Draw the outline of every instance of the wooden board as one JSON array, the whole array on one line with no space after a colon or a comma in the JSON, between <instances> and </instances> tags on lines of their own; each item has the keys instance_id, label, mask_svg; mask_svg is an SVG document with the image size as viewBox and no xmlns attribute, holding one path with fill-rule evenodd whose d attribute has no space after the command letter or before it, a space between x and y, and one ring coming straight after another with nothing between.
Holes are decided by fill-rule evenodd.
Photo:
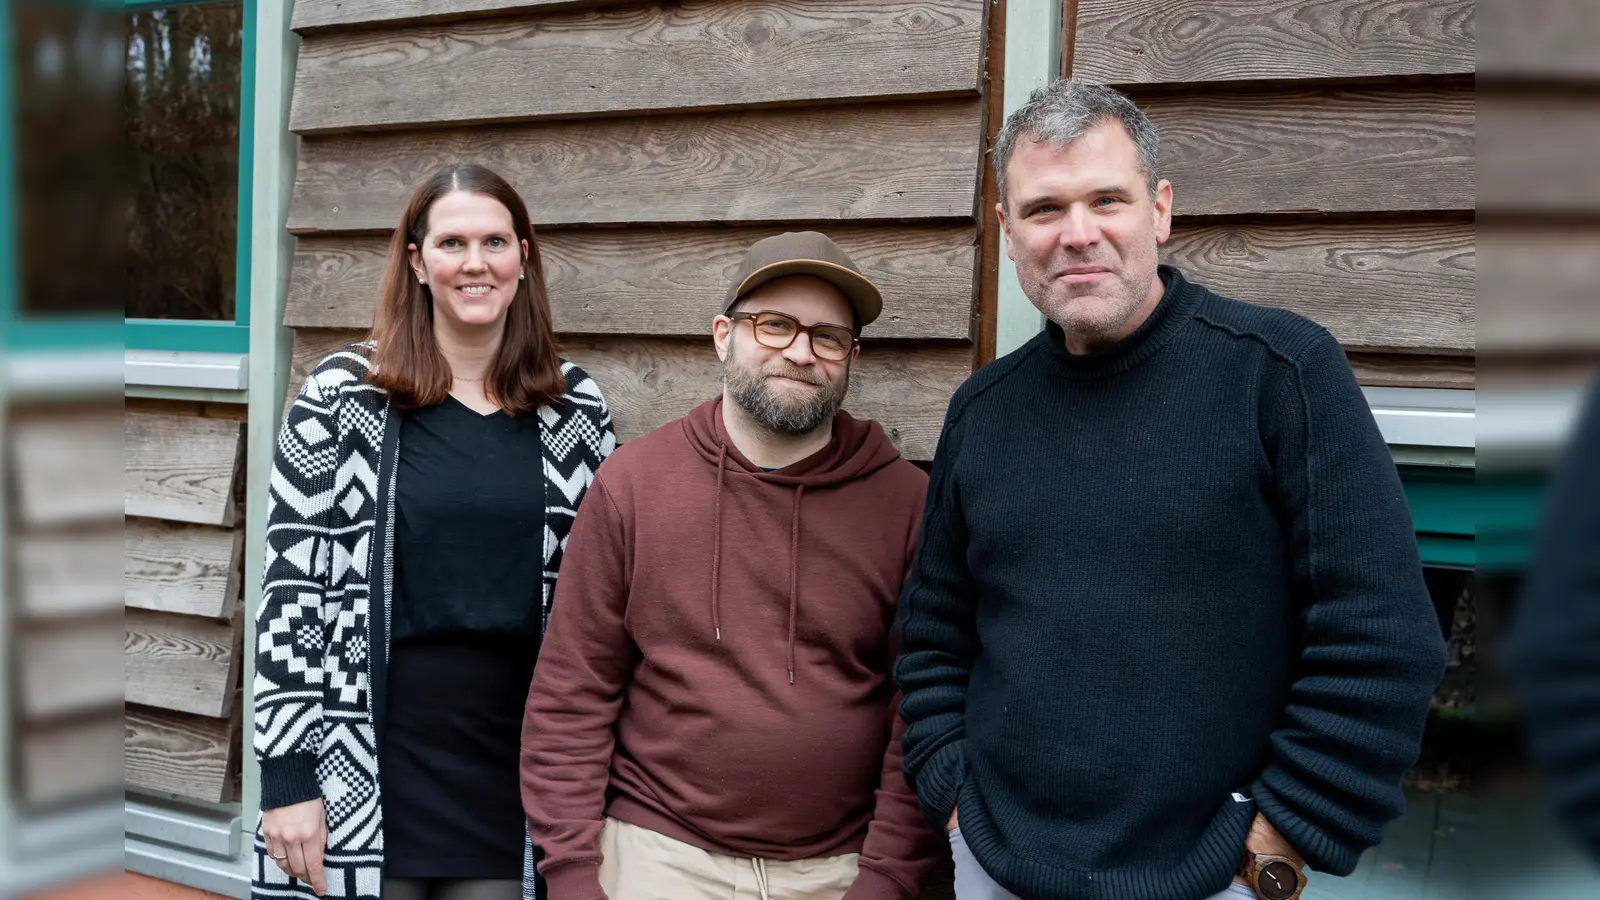
<instances>
[{"instance_id":1,"label":"wooden board","mask_svg":"<svg viewBox=\"0 0 1600 900\"><path fill-rule=\"evenodd\" d=\"M572 9L622 5L628 0L295 0L290 28L302 34L346 26L450 21L523 12L542 13Z\"/></svg>"},{"instance_id":2,"label":"wooden board","mask_svg":"<svg viewBox=\"0 0 1600 900\"><path fill-rule=\"evenodd\" d=\"M535 225L861 220L972 217L980 164L982 113L980 100L855 108L742 111L696 115L361 135L306 140L302 143L288 227L298 233L350 230L386 233L396 227L414 188L444 164L476 161L500 173L520 191Z\"/></svg>"},{"instance_id":3,"label":"wooden board","mask_svg":"<svg viewBox=\"0 0 1600 900\"><path fill-rule=\"evenodd\" d=\"M31 619L63 618L119 611L123 603L123 526L118 524L83 530L25 533L16 537L16 567L21 611L24 617Z\"/></svg>"},{"instance_id":4,"label":"wooden board","mask_svg":"<svg viewBox=\"0 0 1600 900\"><path fill-rule=\"evenodd\" d=\"M76 524L101 524L122 518L118 487L124 459L124 446L116 431L122 413L114 408L89 408L80 410L26 411L14 415L8 427L11 453L10 473L16 496L16 515L26 525L57 526Z\"/></svg>"},{"instance_id":5,"label":"wooden board","mask_svg":"<svg viewBox=\"0 0 1600 900\"><path fill-rule=\"evenodd\" d=\"M1474 171L1475 116L1472 87L1457 88L1395 87L1309 91L1202 94L1148 98L1141 104L1162 134L1161 175L1173 182L1176 215L1308 212L1471 210L1476 202Z\"/></svg>"},{"instance_id":6,"label":"wooden board","mask_svg":"<svg viewBox=\"0 0 1600 900\"><path fill-rule=\"evenodd\" d=\"M125 734L125 778L129 786L156 792L171 793L207 802L225 802L233 798L240 743L239 717L217 718L192 715L130 704L127 708Z\"/></svg>"},{"instance_id":7,"label":"wooden board","mask_svg":"<svg viewBox=\"0 0 1600 900\"><path fill-rule=\"evenodd\" d=\"M1486 93L1479 102L1480 193L1479 205L1487 213L1592 215L1600 211L1600 169L1593 164L1592 150L1600 139L1600 98L1591 93L1520 92L1504 94Z\"/></svg>"},{"instance_id":8,"label":"wooden board","mask_svg":"<svg viewBox=\"0 0 1600 900\"><path fill-rule=\"evenodd\" d=\"M238 603L242 568L243 530L226 530L214 527L172 523L153 519L129 518L126 525L124 559L124 598L127 607L210 617L229 617Z\"/></svg>"},{"instance_id":9,"label":"wooden board","mask_svg":"<svg viewBox=\"0 0 1600 900\"><path fill-rule=\"evenodd\" d=\"M1325 325L1347 348L1380 351L1470 353L1474 346L1476 305L1474 231L1472 222L1296 224L1293 220L1267 221L1260 224L1177 226L1162 256L1195 281L1221 294L1249 302L1292 309Z\"/></svg>"},{"instance_id":10,"label":"wooden board","mask_svg":"<svg viewBox=\"0 0 1600 900\"><path fill-rule=\"evenodd\" d=\"M50 727L26 729L19 737L19 784L24 802L34 809L63 804L99 796L121 794L124 782L124 718L121 708L107 714Z\"/></svg>"},{"instance_id":11,"label":"wooden board","mask_svg":"<svg viewBox=\"0 0 1600 900\"><path fill-rule=\"evenodd\" d=\"M1486 227L1481 238L1486 263L1481 292L1481 346L1486 353L1600 354L1600 297L1595 287L1600 275L1600 227L1551 224L1539 227L1504 225Z\"/></svg>"},{"instance_id":12,"label":"wooden board","mask_svg":"<svg viewBox=\"0 0 1600 900\"><path fill-rule=\"evenodd\" d=\"M1541 0L1535 8L1517 3L1487 3L1482 10L1482 31L1494 37L1480 45L1478 52L1479 71L1486 77L1511 77L1548 81L1564 80L1591 84L1600 74L1600 55L1595 54L1595 37L1600 34L1600 5L1591 0Z\"/></svg>"},{"instance_id":13,"label":"wooden board","mask_svg":"<svg viewBox=\"0 0 1600 900\"><path fill-rule=\"evenodd\" d=\"M237 615L227 621L129 608L125 617L124 661L127 702L210 716L226 716L231 710L238 682L242 617Z\"/></svg>"},{"instance_id":14,"label":"wooden board","mask_svg":"<svg viewBox=\"0 0 1600 900\"><path fill-rule=\"evenodd\" d=\"M720 365L709 337L698 339L618 337L563 340L564 356L580 364L599 384L612 413L619 440L628 440L681 416L721 391ZM950 397L971 370L971 347L961 343L909 344L866 345L856 367L845 409L860 416L879 420L909 459L931 459ZM291 390L296 390L311 367L347 342L359 338L361 333L302 329L296 333Z\"/></svg>"},{"instance_id":15,"label":"wooden board","mask_svg":"<svg viewBox=\"0 0 1600 900\"><path fill-rule=\"evenodd\" d=\"M1166 0L1079 0L1072 72L1076 77L1107 83L1160 83L1472 73L1475 69L1474 0L1189 0L1180 4Z\"/></svg>"},{"instance_id":16,"label":"wooden board","mask_svg":"<svg viewBox=\"0 0 1600 900\"><path fill-rule=\"evenodd\" d=\"M112 616L34 627L16 634L23 714L32 721L114 708L123 702L124 663L115 650L123 632L122 616Z\"/></svg>"},{"instance_id":17,"label":"wooden board","mask_svg":"<svg viewBox=\"0 0 1600 900\"><path fill-rule=\"evenodd\" d=\"M765 0L758 2L689 3L562 13L538 18L464 22L446 28L414 27L310 36L300 45L289 129L302 134L355 129L700 108L718 108L798 102L978 93L984 4L963 0Z\"/></svg>"},{"instance_id":18,"label":"wooden board","mask_svg":"<svg viewBox=\"0 0 1600 900\"><path fill-rule=\"evenodd\" d=\"M1405 387L1470 389L1475 388L1477 361L1474 356L1429 356L1423 355L1374 353L1355 351L1346 354L1361 384L1379 387Z\"/></svg>"},{"instance_id":19,"label":"wooden board","mask_svg":"<svg viewBox=\"0 0 1600 900\"><path fill-rule=\"evenodd\" d=\"M236 488L243 452L244 423L230 420L161 415L131 414L125 415L125 514L232 528L236 513Z\"/></svg>"},{"instance_id":20,"label":"wooden board","mask_svg":"<svg viewBox=\"0 0 1600 900\"><path fill-rule=\"evenodd\" d=\"M556 328L565 334L705 335L748 245L783 230L779 225L763 228L709 229L545 231L538 236ZM873 228L857 226L824 228L879 287L885 298L884 314L864 331L866 337L967 339L971 336L976 236L972 226L890 226ZM299 240L289 286L285 323L295 327L368 328L389 243L383 236L308 236Z\"/></svg>"}]
</instances>

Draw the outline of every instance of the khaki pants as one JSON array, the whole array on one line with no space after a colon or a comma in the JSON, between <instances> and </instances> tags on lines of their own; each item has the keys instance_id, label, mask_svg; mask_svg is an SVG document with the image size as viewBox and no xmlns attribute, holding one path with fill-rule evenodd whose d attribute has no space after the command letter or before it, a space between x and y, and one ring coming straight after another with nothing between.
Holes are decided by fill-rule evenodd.
<instances>
[{"instance_id":1,"label":"khaki pants","mask_svg":"<svg viewBox=\"0 0 1600 900\"><path fill-rule=\"evenodd\" d=\"M601 885L609 900L840 900L856 878L858 853L788 862L730 856L713 853L613 818L606 818L600 843L603 858L599 874Z\"/></svg>"}]
</instances>

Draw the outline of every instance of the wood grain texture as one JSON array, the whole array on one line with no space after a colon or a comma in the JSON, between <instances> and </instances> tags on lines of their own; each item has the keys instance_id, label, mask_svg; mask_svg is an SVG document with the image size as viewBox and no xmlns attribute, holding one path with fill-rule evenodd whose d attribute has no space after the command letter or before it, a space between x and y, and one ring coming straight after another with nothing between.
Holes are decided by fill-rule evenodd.
<instances>
[{"instance_id":1,"label":"wood grain texture","mask_svg":"<svg viewBox=\"0 0 1600 900\"><path fill-rule=\"evenodd\" d=\"M119 484L124 458L124 446L116 431L123 414L115 408L89 408L78 410L34 410L15 413L8 427L11 483L15 491L16 513L23 524L37 526L96 525L122 518Z\"/></svg>"},{"instance_id":2,"label":"wood grain texture","mask_svg":"<svg viewBox=\"0 0 1600 900\"><path fill-rule=\"evenodd\" d=\"M695 108L719 108L823 100L978 94L984 5L970 0L752 0L737 3L687 0L683 3L555 14L534 19L511 19L309 36L300 46L289 129L304 134L341 130Z\"/></svg>"},{"instance_id":3,"label":"wood grain texture","mask_svg":"<svg viewBox=\"0 0 1600 900\"><path fill-rule=\"evenodd\" d=\"M153 519L129 518L125 530L124 573L124 596L126 607L210 617L229 617L238 603L242 568L243 529L227 530L213 527L173 523Z\"/></svg>"},{"instance_id":4,"label":"wood grain texture","mask_svg":"<svg viewBox=\"0 0 1600 900\"><path fill-rule=\"evenodd\" d=\"M123 601L123 527L119 522L113 525L81 530L26 533L15 537L17 584L22 615L30 619L63 618L120 611Z\"/></svg>"},{"instance_id":5,"label":"wood grain texture","mask_svg":"<svg viewBox=\"0 0 1600 900\"><path fill-rule=\"evenodd\" d=\"M303 141L288 226L295 233L350 230L386 233L395 228L414 188L444 164L467 161L482 163L508 179L524 198L534 225L675 223L942 218L971 219L975 199L981 148L982 108L978 100L843 109L769 110L406 133L366 134Z\"/></svg>"},{"instance_id":6,"label":"wood grain texture","mask_svg":"<svg viewBox=\"0 0 1600 900\"><path fill-rule=\"evenodd\" d=\"M295 0L291 23L292 30L304 34L347 26L371 26L439 22L522 13L546 14L557 11L621 5L628 0Z\"/></svg>"},{"instance_id":7,"label":"wood grain texture","mask_svg":"<svg viewBox=\"0 0 1600 900\"><path fill-rule=\"evenodd\" d=\"M232 527L236 514L236 490L243 452L244 423L232 420L144 414L125 415L125 514L226 527Z\"/></svg>"},{"instance_id":8,"label":"wood grain texture","mask_svg":"<svg viewBox=\"0 0 1600 900\"><path fill-rule=\"evenodd\" d=\"M1485 263L1481 297L1480 346L1485 353L1600 354L1600 297L1595 287L1600 281L1600 227L1550 225L1540 227L1503 225L1484 227L1481 240Z\"/></svg>"},{"instance_id":9,"label":"wood grain texture","mask_svg":"<svg viewBox=\"0 0 1600 900\"><path fill-rule=\"evenodd\" d=\"M562 334L706 335L737 266L750 243L784 230L772 228L545 231L539 238L555 325ZM866 337L966 339L971 336L976 237L972 226L827 227L826 231L877 285L886 299L883 315L863 332ZM285 324L297 327L370 328L379 281L386 259L387 237L330 235L300 238L289 284Z\"/></svg>"},{"instance_id":10,"label":"wood grain texture","mask_svg":"<svg viewBox=\"0 0 1600 900\"><path fill-rule=\"evenodd\" d=\"M1469 210L1476 204L1474 173L1474 97L1471 88L1385 88L1152 97L1141 104L1162 135L1161 175L1174 184L1174 211L1181 216L1278 212Z\"/></svg>"},{"instance_id":11,"label":"wood grain texture","mask_svg":"<svg viewBox=\"0 0 1600 900\"><path fill-rule=\"evenodd\" d=\"M1475 388L1477 361L1474 356L1436 356L1348 351L1347 356L1359 382L1364 385L1378 387L1403 387L1469 389Z\"/></svg>"},{"instance_id":12,"label":"wood grain texture","mask_svg":"<svg viewBox=\"0 0 1600 900\"><path fill-rule=\"evenodd\" d=\"M19 737L19 784L24 802L35 810L101 796L121 794L124 782L123 742L124 720L122 709L90 718L49 727L26 729Z\"/></svg>"},{"instance_id":13,"label":"wood grain texture","mask_svg":"<svg viewBox=\"0 0 1600 900\"><path fill-rule=\"evenodd\" d=\"M35 720L106 710L120 705L123 700L124 665L115 650L124 630L121 616L102 617L30 628L16 635L22 706L25 717Z\"/></svg>"},{"instance_id":14,"label":"wood grain texture","mask_svg":"<svg viewBox=\"0 0 1600 900\"><path fill-rule=\"evenodd\" d=\"M1600 36L1600 5L1591 0L1542 0L1536 5L1513 3L1488 3L1481 11L1486 39L1478 49L1479 71L1485 76L1499 77L1510 76L1551 81L1560 80L1591 84L1600 74L1600 56L1595 53L1596 36Z\"/></svg>"},{"instance_id":15,"label":"wood grain texture","mask_svg":"<svg viewBox=\"0 0 1600 900\"><path fill-rule=\"evenodd\" d=\"M125 616L124 664L127 702L208 716L225 716L231 711L238 684L242 617L237 615L227 621L129 608Z\"/></svg>"},{"instance_id":16,"label":"wood grain texture","mask_svg":"<svg viewBox=\"0 0 1600 900\"><path fill-rule=\"evenodd\" d=\"M237 715L226 718L212 718L141 706L128 705L125 728L125 777L129 786L157 792L168 792L207 802L225 802L232 799L240 749L240 723Z\"/></svg>"},{"instance_id":17,"label":"wood grain texture","mask_svg":"<svg viewBox=\"0 0 1600 900\"><path fill-rule=\"evenodd\" d=\"M1164 0L1079 0L1073 74L1087 80L1110 83L1187 83L1217 81L1472 73L1475 67L1475 0L1189 0L1180 4Z\"/></svg>"},{"instance_id":18,"label":"wood grain texture","mask_svg":"<svg viewBox=\"0 0 1600 900\"><path fill-rule=\"evenodd\" d=\"M1288 221L1257 224L1176 227L1162 255L1192 279L1221 294L1252 303L1291 309L1324 325L1348 348L1361 350L1470 353L1474 346L1476 305L1474 231L1472 222L1341 224L1297 224Z\"/></svg>"},{"instance_id":19,"label":"wood grain texture","mask_svg":"<svg viewBox=\"0 0 1600 900\"><path fill-rule=\"evenodd\" d=\"M1593 149L1600 140L1600 98L1593 94L1551 94L1518 92L1509 94L1486 93L1479 101L1480 208L1488 213L1590 215L1600 214L1600 168L1593 164Z\"/></svg>"},{"instance_id":20,"label":"wood grain texture","mask_svg":"<svg viewBox=\"0 0 1600 900\"><path fill-rule=\"evenodd\" d=\"M619 441L631 439L685 414L721 391L721 367L709 337L698 339L622 337L564 339L563 355L581 365L598 383L612 412ZM908 459L931 459L951 394L971 372L971 347L961 343L905 344L867 344L857 362L845 408L858 416L879 420ZM294 391L317 362L349 341L359 339L362 333L303 329L296 332L290 388Z\"/></svg>"}]
</instances>

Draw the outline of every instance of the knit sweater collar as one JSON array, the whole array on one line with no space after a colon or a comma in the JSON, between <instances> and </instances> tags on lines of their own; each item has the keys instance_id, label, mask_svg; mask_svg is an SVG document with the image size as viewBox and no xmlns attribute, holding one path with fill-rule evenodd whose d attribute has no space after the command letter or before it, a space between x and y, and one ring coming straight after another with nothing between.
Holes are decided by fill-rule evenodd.
<instances>
[{"instance_id":1,"label":"knit sweater collar","mask_svg":"<svg viewBox=\"0 0 1600 900\"><path fill-rule=\"evenodd\" d=\"M1189 284L1175 267L1160 265L1157 272L1164 285L1164 292L1155 310L1132 334L1112 346L1084 354L1071 353L1066 348L1064 330L1052 321L1035 339L1067 378L1092 379L1113 376L1129 370L1152 356L1174 336L1192 316L1204 292L1202 288Z\"/></svg>"}]
</instances>

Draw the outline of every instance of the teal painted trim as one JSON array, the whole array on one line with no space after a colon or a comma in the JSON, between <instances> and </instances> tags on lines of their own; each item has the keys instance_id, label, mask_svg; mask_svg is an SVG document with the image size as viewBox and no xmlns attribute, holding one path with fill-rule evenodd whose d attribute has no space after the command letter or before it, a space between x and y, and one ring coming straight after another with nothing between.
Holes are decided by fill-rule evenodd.
<instances>
[{"instance_id":1,"label":"teal painted trim","mask_svg":"<svg viewBox=\"0 0 1600 900\"><path fill-rule=\"evenodd\" d=\"M1480 550L1478 563L1480 570L1515 570L1526 566L1531 558L1535 540L1543 512L1546 476L1541 473L1480 474L1476 489Z\"/></svg>"},{"instance_id":2,"label":"teal painted trim","mask_svg":"<svg viewBox=\"0 0 1600 900\"><path fill-rule=\"evenodd\" d=\"M1473 568L1476 564L1477 511L1473 470L1467 468L1412 465L1400 465L1399 471L1415 529L1419 553L1424 565L1447 568Z\"/></svg>"},{"instance_id":3,"label":"teal painted trim","mask_svg":"<svg viewBox=\"0 0 1600 900\"><path fill-rule=\"evenodd\" d=\"M235 353L249 353L249 325L209 321L148 319L127 319L125 337L127 349Z\"/></svg>"},{"instance_id":4,"label":"teal painted trim","mask_svg":"<svg viewBox=\"0 0 1600 900\"><path fill-rule=\"evenodd\" d=\"M1422 466L1400 466L1399 470L1416 531L1420 534L1433 534L1472 537L1477 533L1477 516L1474 471L1469 469Z\"/></svg>"},{"instance_id":5,"label":"teal painted trim","mask_svg":"<svg viewBox=\"0 0 1600 900\"><path fill-rule=\"evenodd\" d=\"M123 0L123 8L127 12L143 11L175 7L209 5L220 5L231 0Z\"/></svg>"},{"instance_id":6,"label":"teal painted trim","mask_svg":"<svg viewBox=\"0 0 1600 900\"><path fill-rule=\"evenodd\" d=\"M122 346L125 336L125 321L113 316L84 316L31 320L12 320L1 329L0 346L7 351L36 352L73 351ZM14 277L10 270L6 270L8 280Z\"/></svg>"},{"instance_id":7,"label":"teal painted trim","mask_svg":"<svg viewBox=\"0 0 1600 900\"><path fill-rule=\"evenodd\" d=\"M1473 569L1477 567L1477 544L1474 539L1451 536L1418 534L1417 539L1419 554L1424 565L1432 568Z\"/></svg>"},{"instance_id":8,"label":"teal painted trim","mask_svg":"<svg viewBox=\"0 0 1600 900\"><path fill-rule=\"evenodd\" d=\"M251 231L253 199L255 85L258 41L256 15L257 0L242 0L241 97L239 108L239 132L236 231L235 324L248 329L250 321L252 236Z\"/></svg>"}]
</instances>

